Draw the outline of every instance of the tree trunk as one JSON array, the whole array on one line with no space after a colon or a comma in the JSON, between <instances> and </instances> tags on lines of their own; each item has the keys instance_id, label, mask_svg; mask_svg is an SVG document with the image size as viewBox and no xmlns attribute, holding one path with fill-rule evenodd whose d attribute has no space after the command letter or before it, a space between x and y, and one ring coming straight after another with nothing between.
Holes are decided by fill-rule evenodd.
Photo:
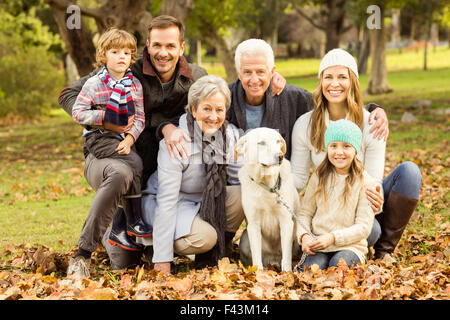
<instances>
[{"instance_id":1,"label":"tree trunk","mask_svg":"<svg viewBox=\"0 0 450 320\"><path fill-rule=\"evenodd\" d=\"M325 51L327 52L335 48L339 47L341 35L344 33L345 4L346 0L327 0L328 16L326 25L327 25L325 30L326 34L326 46Z\"/></svg>"},{"instance_id":2,"label":"tree trunk","mask_svg":"<svg viewBox=\"0 0 450 320\"><path fill-rule=\"evenodd\" d=\"M345 11L346 0L326 0L326 13L321 15L321 21L317 21L309 16L298 7L297 6L296 11L303 17L312 25L316 28L323 31L326 35L325 53L332 49L339 47L340 41L342 34L350 30L351 25L344 27Z\"/></svg>"},{"instance_id":3,"label":"tree trunk","mask_svg":"<svg viewBox=\"0 0 450 320\"><path fill-rule=\"evenodd\" d=\"M439 24L435 22L434 21L431 25L430 36L430 40L431 44L435 47L438 45L439 41Z\"/></svg>"},{"instance_id":4,"label":"tree trunk","mask_svg":"<svg viewBox=\"0 0 450 320\"><path fill-rule=\"evenodd\" d=\"M417 38L417 35L420 23L421 22L419 17L415 15L412 19L411 24L410 34L409 39L409 43L414 43L416 38Z\"/></svg>"},{"instance_id":5,"label":"tree trunk","mask_svg":"<svg viewBox=\"0 0 450 320\"><path fill-rule=\"evenodd\" d=\"M158 14L161 15L169 15L173 16L183 22L185 21L190 12L194 7L194 0L163 0L160 10ZM147 3L149 1L147 0L143 2Z\"/></svg>"},{"instance_id":6,"label":"tree trunk","mask_svg":"<svg viewBox=\"0 0 450 320\"><path fill-rule=\"evenodd\" d=\"M386 53L385 50L385 30L384 21L385 9L384 5L380 5L381 23L381 29L375 29L369 30L370 42L371 69L369 79L368 88L367 90L369 94L377 94L388 93L393 91L389 86L387 78Z\"/></svg>"},{"instance_id":7,"label":"tree trunk","mask_svg":"<svg viewBox=\"0 0 450 320\"><path fill-rule=\"evenodd\" d=\"M401 41L401 37L400 33L401 31L400 16L400 9L396 8L392 8L392 24L391 41L396 48L399 45Z\"/></svg>"},{"instance_id":8,"label":"tree trunk","mask_svg":"<svg viewBox=\"0 0 450 320\"><path fill-rule=\"evenodd\" d=\"M447 34L448 48L450 48L450 28L448 29L447 30Z\"/></svg>"},{"instance_id":9,"label":"tree trunk","mask_svg":"<svg viewBox=\"0 0 450 320\"><path fill-rule=\"evenodd\" d=\"M370 52L370 40L369 31L363 28L363 40L362 40L358 56L358 72L361 76L361 74L365 74L367 72L367 68L368 60Z\"/></svg>"},{"instance_id":10,"label":"tree trunk","mask_svg":"<svg viewBox=\"0 0 450 320\"><path fill-rule=\"evenodd\" d=\"M216 48L217 53L225 68L226 75L228 83L233 82L238 78L237 70L236 70L234 58L234 51L229 48L225 40L221 37L215 32L210 32L205 39L210 45Z\"/></svg>"},{"instance_id":11,"label":"tree trunk","mask_svg":"<svg viewBox=\"0 0 450 320\"><path fill-rule=\"evenodd\" d=\"M425 42L424 51L424 66L423 68L425 72L427 69L427 59L428 45L430 37L431 28L432 20L432 11L431 4L432 3L428 2L427 7L426 26Z\"/></svg>"},{"instance_id":12,"label":"tree trunk","mask_svg":"<svg viewBox=\"0 0 450 320\"><path fill-rule=\"evenodd\" d=\"M61 37L65 43L66 49L76 66L79 75L82 76L86 75L93 70L93 64L95 61L95 48L93 44L91 35L82 20L81 21L80 28L68 29L66 23L68 16L65 9L61 10L60 8L51 5L51 10L57 24Z\"/></svg>"}]
</instances>

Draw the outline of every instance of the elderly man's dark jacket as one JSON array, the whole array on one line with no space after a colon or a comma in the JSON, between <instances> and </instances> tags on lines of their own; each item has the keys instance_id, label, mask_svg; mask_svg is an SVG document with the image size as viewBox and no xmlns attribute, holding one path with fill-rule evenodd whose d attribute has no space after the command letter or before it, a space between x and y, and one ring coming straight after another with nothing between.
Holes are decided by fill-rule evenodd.
<instances>
[{"instance_id":1,"label":"elderly man's dark jacket","mask_svg":"<svg viewBox=\"0 0 450 320\"><path fill-rule=\"evenodd\" d=\"M151 63L147 48L145 47L141 58L135 62L132 68L133 75L139 79L143 88L145 119L145 128L135 143L137 150L143 161L144 168L142 176L143 188L148 178L157 168L157 156L159 145L160 130L163 124L169 123L171 119L177 118L184 113L184 108L187 103L187 99L188 91L192 83L199 78L207 74L203 68L188 63L184 56L180 57L177 66L174 85L170 96L164 102L162 85ZM88 75L80 79L76 82L62 91L58 100L59 105L72 117L72 108L83 85L89 77L94 76L97 72L95 70Z\"/></svg>"},{"instance_id":2,"label":"elderly man's dark jacket","mask_svg":"<svg viewBox=\"0 0 450 320\"><path fill-rule=\"evenodd\" d=\"M294 85L286 85L281 94L276 96L272 96L272 85L271 83L266 91L264 100L265 104L265 108L266 126L270 128L277 129L285 140L287 149L286 158L290 159L291 151L291 137L294 124L297 119L303 114L313 109L314 104L312 98L312 94L306 90ZM231 92L232 99L231 106L227 113L227 120L235 125L246 132L247 129L245 93L241 81L238 80L229 85Z\"/></svg>"}]
</instances>

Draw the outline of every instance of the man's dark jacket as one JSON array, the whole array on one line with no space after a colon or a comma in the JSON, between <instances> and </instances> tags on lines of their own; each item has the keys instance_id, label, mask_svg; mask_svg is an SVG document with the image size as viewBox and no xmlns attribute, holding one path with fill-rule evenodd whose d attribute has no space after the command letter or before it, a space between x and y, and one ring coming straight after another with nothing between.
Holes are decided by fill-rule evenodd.
<instances>
[{"instance_id":1,"label":"man's dark jacket","mask_svg":"<svg viewBox=\"0 0 450 320\"><path fill-rule=\"evenodd\" d=\"M284 139L286 143L286 158L290 160L291 150L291 140L292 130L296 120L303 114L313 109L314 104L312 98L312 94L306 90L296 86L287 84L280 95L272 96L272 85L271 83L266 91L264 100L265 104L265 110L266 126L270 128L277 129ZM231 106L227 113L227 120L235 125L246 132L247 129L245 93L241 81L238 80L229 85L231 92Z\"/></svg>"},{"instance_id":2,"label":"man's dark jacket","mask_svg":"<svg viewBox=\"0 0 450 320\"><path fill-rule=\"evenodd\" d=\"M145 128L135 143L138 154L142 157L144 167L142 175L143 188L144 188L148 178L157 168L157 156L159 145L160 130L163 124L170 123L171 119L177 118L184 113L184 108L187 103L188 90L194 81L207 74L203 68L188 63L184 56L180 57L177 66L174 85L170 96L164 102L162 85L150 61L149 54L145 46L142 58L136 61L132 67L133 75L139 79L142 85L143 89L145 120ZM88 78L95 75L97 71L94 71L63 90L60 94L58 101L59 105L72 117L72 108L81 89Z\"/></svg>"}]
</instances>

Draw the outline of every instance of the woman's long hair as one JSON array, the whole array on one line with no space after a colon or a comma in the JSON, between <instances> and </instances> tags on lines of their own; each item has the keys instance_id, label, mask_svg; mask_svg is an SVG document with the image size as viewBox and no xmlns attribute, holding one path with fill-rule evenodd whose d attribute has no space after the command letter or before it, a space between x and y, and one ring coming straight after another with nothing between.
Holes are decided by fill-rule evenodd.
<instances>
[{"instance_id":1,"label":"woman's long hair","mask_svg":"<svg viewBox=\"0 0 450 320\"><path fill-rule=\"evenodd\" d=\"M312 95L315 106L311 116L309 125L310 129L310 137L312 145L316 150L317 153L325 151L324 140L324 134L326 129L325 120L325 111L327 110L328 102L322 92L323 73L322 72L319 82ZM363 103L358 79L354 73L349 69L348 70L350 81L350 86L347 97L347 105L349 114L348 119L358 125L362 131L364 126Z\"/></svg>"},{"instance_id":2,"label":"woman's long hair","mask_svg":"<svg viewBox=\"0 0 450 320\"><path fill-rule=\"evenodd\" d=\"M318 177L318 186L313 196L317 203L319 203L324 206L325 210L327 210L327 192L332 190L334 186L335 167L330 161L327 155L320 165L316 168L316 173ZM363 165L361 161L357 159L356 154L350 166L348 175L345 180L345 189L341 199L341 208L345 208L348 202L349 197L352 193L352 187L357 183L359 183L358 190L363 186L364 179L363 175L364 169ZM327 191L327 183L329 187Z\"/></svg>"}]
</instances>

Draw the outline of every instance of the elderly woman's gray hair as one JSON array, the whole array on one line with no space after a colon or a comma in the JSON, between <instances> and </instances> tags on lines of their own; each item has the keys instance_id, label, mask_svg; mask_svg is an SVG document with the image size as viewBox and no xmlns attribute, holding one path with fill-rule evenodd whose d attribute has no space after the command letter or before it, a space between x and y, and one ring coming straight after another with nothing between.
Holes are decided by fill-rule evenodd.
<instances>
[{"instance_id":1,"label":"elderly woman's gray hair","mask_svg":"<svg viewBox=\"0 0 450 320\"><path fill-rule=\"evenodd\" d=\"M269 44L265 41L261 39L252 39L254 38L243 41L239 44L236 49L235 54L235 65L239 74L242 56L247 55L262 55L266 57L267 67L268 65L269 70L272 70L274 66L274 55L273 50Z\"/></svg>"},{"instance_id":2,"label":"elderly woman's gray hair","mask_svg":"<svg viewBox=\"0 0 450 320\"><path fill-rule=\"evenodd\" d=\"M188 95L188 103L185 109L187 113L192 113L191 106L193 106L196 111L200 101L218 92L222 93L225 98L225 104L227 111L230 106L231 102L231 94L228 85L225 80L218 76L214 75L207 75L200 78L192 84L189 90Z\"/></svg>"}]
</instances>

